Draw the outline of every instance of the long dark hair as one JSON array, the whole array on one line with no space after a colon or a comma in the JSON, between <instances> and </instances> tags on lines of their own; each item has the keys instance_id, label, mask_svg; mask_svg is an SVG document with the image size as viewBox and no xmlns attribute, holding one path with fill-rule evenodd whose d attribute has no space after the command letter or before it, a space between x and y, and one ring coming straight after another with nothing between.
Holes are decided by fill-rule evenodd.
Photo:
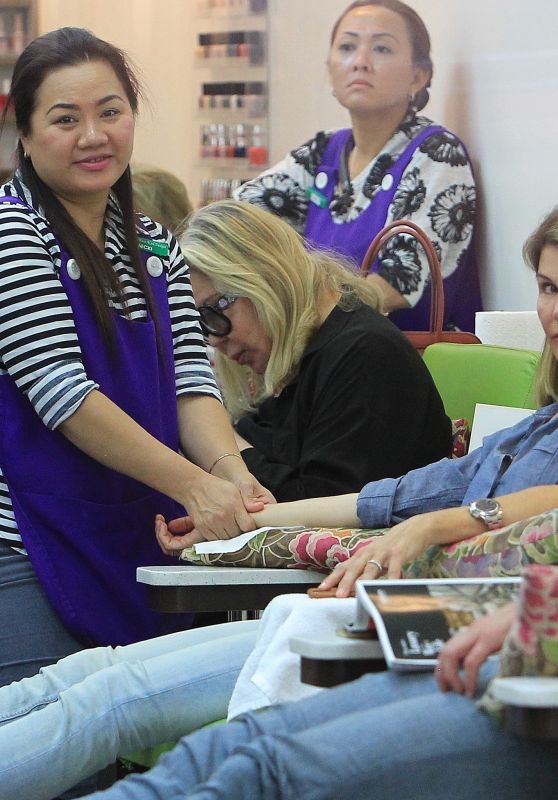
<instances>
[{"instance_id":1,"label":"long dark hair","mask_svg":"<svg viewBox=\"0 0 558 800\"><path fill-rule=\"evenodd\" d=\"M333 27L330 42L330 46L333 42L340 24L347 14L355 8L370 6L380 6L392 11L402 17L405 22L412 48L414 66L422 68L427 72L428 78L426 86L417 93L413 103L414 108L418 111L425 107L429 99L428 87L430 86L433 73L433 65L430 54L431 45L429 33L421 17L409 6L400 0L356 0L348 6L337 20Z\"/></svg>"},{"instance_id":2,"label":"long dark hair","mask_svg":"<svg viewBox=\"0 0 558 800\"><path fill-rule=\"evenodd\" d=\"M2 120L3 126L7 108L12 105L19 134L25 136L31 134L31 118L36 105L38 91L48 74L63 67L75 66L87 61L103 61L110 65L124 90L133 112L137 113L140 90L139 83L124 52L113 45L94 36L90 31L80 28L64 27L36 38L23 50L14 67L9 96ZM37 174L30 159L26 158L21 141L17 143L17 161L23 180L40 203L53 230L79 264L84 283L93 305L95 316L106 340L114 346L114 332L110 301L112 295L126 308L120 281L104 254L79 227L48 185ZM131 173L129 166L112 188L122 211L127 249L135 272L152 316L157 319L148 277L140 258L133 205Z\"/></svg>"}]
</instances>

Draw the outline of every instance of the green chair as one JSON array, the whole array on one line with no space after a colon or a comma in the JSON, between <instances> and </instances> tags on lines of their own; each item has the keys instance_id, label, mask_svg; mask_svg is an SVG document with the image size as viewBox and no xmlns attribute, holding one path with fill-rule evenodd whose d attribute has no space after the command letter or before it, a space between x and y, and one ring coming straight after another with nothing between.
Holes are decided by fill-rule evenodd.
<instances>
[{"instance_id":1,"label":"green chair","mask_svg":"<svg viewBox=\"0 0 558 800\"><path fill-rule=\"evenodd\" d=\"M464 344L438 343L430 346L424 351L424 360L442 397L447 415L454 420L463 418L472 423L476 403L524 408L536 408L535 391L536 374L541 352L479 344Z\"/></svg>"}]
</instances>

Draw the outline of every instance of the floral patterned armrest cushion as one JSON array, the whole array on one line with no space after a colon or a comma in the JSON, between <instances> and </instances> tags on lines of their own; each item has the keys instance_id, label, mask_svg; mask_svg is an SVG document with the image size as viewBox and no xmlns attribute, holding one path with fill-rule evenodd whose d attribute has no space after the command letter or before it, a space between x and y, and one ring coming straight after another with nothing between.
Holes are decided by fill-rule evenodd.
<instances>
[{"instance_id":1,"label":"floral patterned armrest cushion","mask_svg":"<svg viewBox=\"0 0 558 800\"><path fill-rule=\"evenodd\" d=\"M525 565L532 563L547 564L558 564L558 508L494 531L486 532L444 547L432 546L420 557L404 566L404 575L409 578L490 577L518 576ZM368 529L320 528L301 531L284 530L277 528L259 534L235 553L196 554L193 548L184 549L181 558L191 563L200 565L312 569L329 572L340 562L346 560L374 536L385 534L388 529Z\"/></svg>"},{"instance_id":2,"label":"floral patterned armrest cushion","mask_svg":"<svg viewBox=\"0 0 558 800\"><path fill-rule=\"evenodd\" d=\"M535 564L530 564L523 572L523 580L519 591L517 616L511 628L500 653L498 677L522 676L535 677L558 677L558 567ZM493 696L490 682L478 705L500 722L504 722L504 705Z\"/></svg>"},{"instance_id":3,"label":"floral patterned armrest cushion","mask_svg":"<svg viewBox=\"0 0 558 800\"><path fill-rule=\"evenodd\" d=\"M181 558L189 562L202 565L280 568L316 569L326 572L331 571L339 562L347 560L353 553L373 536L383 534L385 530L326 528L291 531L278 528L258 534L235 553L196 554L194 548L188 548L182 552Z\"/></svg>"},{"instance_id":4,"label":"floral patterned armrest cushion","mask_svg":"<svg viewBox=\"0 0 558 800\"><path fill-rule=\"evenodd\" d=\"M519 575L525 566L532 563L545 565L558 564L558 508L536 515L494 531L489 531L444 547L433 546L427 549L423 555L406 565L405 576L410 578L489 577L502 577Z\"/></svg>"}]
</instances>

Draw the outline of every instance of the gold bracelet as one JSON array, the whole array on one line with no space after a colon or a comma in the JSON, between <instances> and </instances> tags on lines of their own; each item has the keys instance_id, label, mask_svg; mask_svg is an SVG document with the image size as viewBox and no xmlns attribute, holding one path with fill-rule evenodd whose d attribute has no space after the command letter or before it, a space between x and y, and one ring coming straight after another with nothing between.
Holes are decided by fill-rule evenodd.
<instances>
[{"instance_id":1,"label":"gold bracelet","mask_svg":"<svg viewBox=\"0 0 558 800\"><path fill-rule=\"evenodd\" d=\"M242 461L242 456L237 453L225 453L217 458L213 463L209 469L207 473L212 474L213 469L214 469L218 462L225 458L230 457L236 457L241 459Z\"/></svg>"}]
</instances>

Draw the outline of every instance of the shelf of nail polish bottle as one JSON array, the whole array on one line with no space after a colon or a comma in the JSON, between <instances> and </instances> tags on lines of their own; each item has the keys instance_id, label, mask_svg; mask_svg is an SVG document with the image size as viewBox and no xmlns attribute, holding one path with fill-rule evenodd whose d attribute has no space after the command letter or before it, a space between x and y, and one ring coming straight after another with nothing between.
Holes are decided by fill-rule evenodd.
<instances>
[{"instance_id":1,"label":"shelf of nail polish bottle","mask_svg":"<svg viewBox=\"0 0 558 800\"><path fill-rule=\"evenodd\" d=\"M260 81L212 81L202 83L200 95L198 97L198 117L207 118L214 121L231 122L241 122L245 119L251 120L266 119L268 110L267 91L267 83Z\"/></svg>"},{"instance_id":2,"label":"shelf of nail polish bottle","mask_svg":"<svg viewBox=\"0 0 558 800\"><path fill-rule=\"evenodd\" d=\"M195 65L205 65L213 63L228 67L238 64L243 66L256 67L264 65L266 60L265 32L260 30L222 30L213 32L203 32L198 34L195 55Z\"/></svg>"},{"instance_id":3,"label":"shelf of nail polish bottle","mask_svg":"<svg viewBox=\"0 0 558 800\"><path fill-rule=\"evenodd\" d=\"M257 164L251 164L247 158L236 158L200 157L198 161L198 166L215 170L234 173L241 172L245 173L249 172L252 173L251 177L253 177L253 173L259 173L269 165L267 163Z\"/></svg>"},{"instance_id":4,"label":"shelf of nail polish bottle","mask_svg":"<svg viewBox=\"0 0 558 800\"><path fill-rule=\"evenodd\" d=\"M268 123L267 3L262 0L198 0L198 10L194 41L194 55L195 75L199 75L196 107L193 115L199 122L199 145L196 169L200 176L201 204L228 196L243 182L268 166Z\"/></svg>"},{"instance_id":5,"label":"shelf of nail polish bottle","mask_svg":"<svg viewBox=\"0 0 558 800\"><path fill-rule=\"evenodd\" d=\"M266 14L267 10L267 0L197 0L196 16L202 19L208 18L247 17L260 17Z\"/></svg>"}]
</instances>

